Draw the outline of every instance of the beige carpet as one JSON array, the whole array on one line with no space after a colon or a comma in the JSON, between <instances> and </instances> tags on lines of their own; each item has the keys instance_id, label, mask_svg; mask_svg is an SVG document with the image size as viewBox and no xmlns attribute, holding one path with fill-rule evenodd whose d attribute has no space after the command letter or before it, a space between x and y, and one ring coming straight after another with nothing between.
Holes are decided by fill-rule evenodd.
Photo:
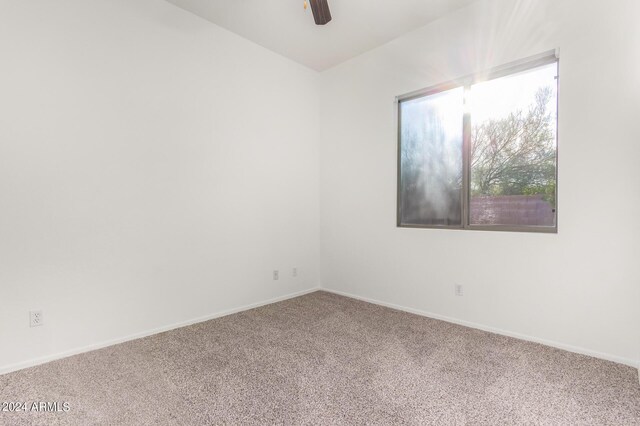
<instances>
[{"instance_id":1,"label":"beige carpet","mask_svg":"<svg viewBox=\"0 0 640 426\"><path fill-rule=\"evenodd\" d=\"M527 424L562 425L640 425L640 389L636 370L629 367L426 318L322 292L317 293L1 376L0 389L1 401L68 401L70 410L66 413L0 412L0 425L43 424L102 425L225 424L371 424L504 425Z\"/></svg>"}]
</instances>

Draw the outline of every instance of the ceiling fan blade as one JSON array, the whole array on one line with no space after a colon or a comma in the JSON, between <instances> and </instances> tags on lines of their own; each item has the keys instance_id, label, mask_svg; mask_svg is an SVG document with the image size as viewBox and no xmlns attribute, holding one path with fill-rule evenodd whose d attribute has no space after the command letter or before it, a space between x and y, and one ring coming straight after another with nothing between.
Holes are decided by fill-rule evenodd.
<instances>
[{"instance_id":1,"label":"ceiling fan blade","mask_svg":"<svg viewBox=\"0 0 640 426\"><path fill-rule=\"evenodd\" d=\"M324 25L329 22L330 22L332 18L329 9L328 5L327 0L310 0L310 3L316 25Z\"/></svg>"}]
</instances>

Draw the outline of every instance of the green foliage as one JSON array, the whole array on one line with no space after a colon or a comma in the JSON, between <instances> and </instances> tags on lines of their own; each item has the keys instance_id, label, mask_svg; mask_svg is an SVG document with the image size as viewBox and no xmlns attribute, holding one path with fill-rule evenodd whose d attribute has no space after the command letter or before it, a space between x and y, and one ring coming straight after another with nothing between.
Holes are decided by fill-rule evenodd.
<instances>
[{"instance_id":1,"label":"green foliage","mask_svg":"<svg viewBox=\"0 0 640 426\"><path fill-rule=\"evenodd\" d=\"M473 195L540 195L554 207L556 202L556 154L554 126L554 119L548 109L553 93L549 86L537 90L534 101L527 111L518 111L500 119L488 120L474 127L472 134L471 168L472 172L471 189Z\"/></svg>"}]
</instances>

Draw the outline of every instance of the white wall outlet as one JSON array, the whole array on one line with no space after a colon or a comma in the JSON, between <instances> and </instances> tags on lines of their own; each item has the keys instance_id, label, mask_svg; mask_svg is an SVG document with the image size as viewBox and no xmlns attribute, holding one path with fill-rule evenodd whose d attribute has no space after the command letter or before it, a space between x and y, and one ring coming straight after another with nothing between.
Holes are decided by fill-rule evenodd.
<instances>
[{"instance_id":1,"label":"white wall outlet","mask_svg":"<svg viewBox=\"0 0 640 426\"><path fill-rule=\"evenodd\" d=\"M298 276L298 269L294 267L293 269L292 267L292 273L291 273L294 278Z\"/></svg>"},{"instance_id":2,"label":"white wall outlet","mask_svg":"<svg viewBox=\"0 0 640 426\"><path fill-rule=\"evenodd\" d=\"M36 310L38 311L30 311L30 327L35 327L44 325L43 324L43 314L41 310Z\"/></svg>"},{"instance_id":3,"label":"white wall outlet","mask_svg":"<svg viewBox=\"0 0 640 426\"><path fill-rule=\"evenodd\" d=\"M279 272L278 270L274 270L273 273L273 280L279 280Z\"/></svg>"},{"instance_id":4,"label":"white wall outlet","mask_svg":"<svg viewBox=\"0 0 640 426\"><path fill-rule=\"evenodd\" d=\"M463 296L464 292L463 291L463 286L459 284L455 284L454 287L456 297L457 296Z\"/></svg>"}]
</instances>

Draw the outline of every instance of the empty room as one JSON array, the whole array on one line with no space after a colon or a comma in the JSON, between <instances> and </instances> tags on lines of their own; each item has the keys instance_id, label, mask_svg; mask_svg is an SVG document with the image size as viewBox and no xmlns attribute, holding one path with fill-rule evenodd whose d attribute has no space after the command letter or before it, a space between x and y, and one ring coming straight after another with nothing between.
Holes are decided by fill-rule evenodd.
<instances>
[{"instance_id":1,"label":"empty room","mask_svg":"<svg viewBox=\"0 0 640 426\"><path fill-rule=\"evenodd\" d=\"M639 0L0 0L0 425L640 425L640 24Z\"/></svg>"}]
</instances>

